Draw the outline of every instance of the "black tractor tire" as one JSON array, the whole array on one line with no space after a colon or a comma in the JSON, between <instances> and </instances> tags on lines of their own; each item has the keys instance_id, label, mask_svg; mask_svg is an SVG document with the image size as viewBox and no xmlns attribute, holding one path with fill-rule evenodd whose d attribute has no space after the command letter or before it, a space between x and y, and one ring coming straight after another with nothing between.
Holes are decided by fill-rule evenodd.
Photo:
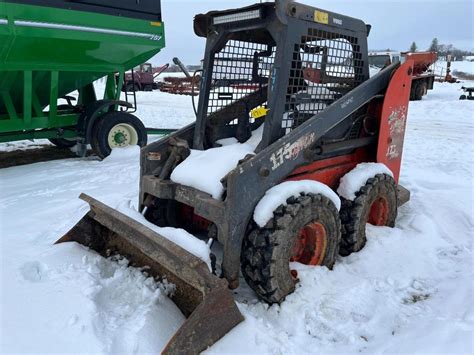
<instances>
[{"instance_id":1,"label":"black tractor tire","mask_svg":"<svg viewBox=\"0 0 474 355\"><path fill-rule=\"evenodd\" d=\"M297 274L295 270L290 270L290 261L293 261L294 249L298 245L302 231L309 226L322 226L324 242L320 246L316 257L317 263L309 264L325 266L331 269L337 256L341 235L341 225L338 211L333 202L321 194L302 194L298 197L292 197L287 200L287 205L281 205L274 212L273 218L262 228L252 226L244 239L241 256L241 271L248 285L257 293L258 297L271 304L282 302L288 294L294 291L297 280ZM302 259L296 260L305 263ZM300 249L305 251L310 249Z\"/></svg>"},{"instance_id":2,"label":"black tractor tire","mask_svg":"<svg viewBox=\"0 0 474 355\"><path fill-rule=\"evenodd\" d=\"M427 90L427 85L425 81L418 81L416 87L415 86L414 96L414 100L418 101L423 99L421 98L426 94Z\"/></svg>"},{"instance_id":3,"label":"black tractor tire","mask_svg":"<svg viewBox=\"0 0 474 355\"><path fill-rule=\"evenodd\" d=\"M459 100L466 100L467 98L467 96L463 94L463 95L460 96Z\"/></svg>"},{"instance_id":4,"label":"black tractor tire","mask_svg":"<svg viewBox=\"0 0 474 355\"><path fill-rule=\"evenodd\" d=\"M416 81L412 81L412 85L410 91L410 101L415 101L416 99L416 92L418 84L418 82Z\"/></svg>"},{"instance_id":5,"label":"black tractor tire","mask_svg":"<svg viewBox=\"0 0 474 355\"><path fill-rule=\"evenodd\" d=\"M72 139L58 138L52 138L47 140L51 141L50 142L59 148L70 148L74 147L77 143L76 139Z\"/></svg>"},{"instance_id":6,"label":"black tractor tire","mask_svg":"<svg viewBox=\"0 0 474 355\"><path fill-rule=\"evenodd\" d=\"M141 148L147 144L147 134L146 129L142 122L135 116L127 112L113 111L105 114L95 122L92 132L91 144L93 152L102 159L110 155L112 149L132 145L139 145ZM118 133L123 134L125 141L123 143L118 143L112 146L109 143L109 134L113 134L112 130L118 130Z\"/></svg>"},{"instance_id":7,"label":"black tractor tire","mask_svg":"<svg viewBox=\"0 0 474 355\"><path fill-rule=\"evenodd\" d=\"M140 90L139 86L136 84L132 83L128 83L125 88L125 91L128 92L132 92L136 91L135 92Z\"/></svg>"},{"instance_id":8,"label":"black tractor tire","mask_svg":"<svg viewBox=\"0 0 474 355\"><path fill-rule=\"evenodd\" d=\"M342 225L342 238L339 252L341 256L346 256L354 252L360 251L366 244L366 224L368 223L379 226L383 226L394 227L397 215L398 203L398 196L396 184L393 178L386 174L379 174L367 180L366 184L356 193L356 198L352 201L341 198L342 204L340 214Z\"/></svg>"}]
</instances>

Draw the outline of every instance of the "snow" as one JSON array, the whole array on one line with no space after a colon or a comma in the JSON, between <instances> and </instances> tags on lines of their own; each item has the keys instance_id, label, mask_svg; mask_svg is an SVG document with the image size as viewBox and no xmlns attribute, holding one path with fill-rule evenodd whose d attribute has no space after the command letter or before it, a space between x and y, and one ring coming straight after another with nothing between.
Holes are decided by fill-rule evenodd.
<instances>
[{"instance_id":1,"label":"snow","mask_svg":"<svg viewBox=\"0 0 474 355\"><path fill-rule=\"evenodd\" d=\"M203 241L199 239L182 229L170 227L159 227L147 221L144 216L137 211L129 206L129 201L125 201L126 203L119 204L116 208L118 211L139 222L155 232L176 244L199 258L207 264L210 271L212 271L210 257L210 250L208 245Z\"/></svg>"},{"instance_id":2,"label":"snow","mask_svg":"<svg viewBox=\"0 0 474 355\"><path fill-rule=\"evenodd\" d=\"M385 165L381 163L360 163L351 171L342 177L340 181L340 184L337 190L338 195L346 199L352 201L356 198L356 194L366 183L368 179L373 177L379 174L386 174L393 177L392 171Z\"/></svg>"},{"instance_id":3,"label":"snow","mask_svg":"<svg viewBox=\"0 0 474 355\"><path fill-rule=\"evenodd\" d=\"M423 100L410 103L400 182L412 192L411 201L400 208L395 228L368 226L366 247L360 252L344 258L339 257L332 272L325 268L299 266L298 275L301 281L296 290L281 306L261 303L242 279L234 297L246 320L206 352L210 354L236 353L296 354L321 353L419 353L472 354L474 329L473 292L473 208L474 126L472 101L459 101L462 86L474 86L474 81L459 84L435 83L435 87ZM76 197L83 191L113 207L126 201L136 210L138 198L139 161L133 154L117 152L103 162L92 158L59 160L0 170L0 353L97 353L102 354L159 352L166 338L177 328L182 320L178 310L165 298L167 286L156 283L137 270L103 258L83 247L73 243L53 245L55 241L72 227L87 211L87 205ZM146 102L147 108L140 116L150 125L181 127L195 119L188 97L154 93L137 93L139 102Z\"/></svg>"},{"instance_id":4,"label":"snow","mask_svg":"<svg viewBox=\"0 0 474 355\"><path fill-rule=\"evenodd\" d=\"M273 212L281 205L287 205L287 199L293 196L298 197L301 193L312 194L320 194L330 199L338 210L340 209L341 201L335 192L325 184L311 180L302 180L298 181L287 181L274 186L267 191L262 199L258 203L255 209L253 217L255 222L261 227L264 227L273 216Z\"/></svg>"},{"instance_id":5,"label":"snow","mask_svg":"<svg viewBox=\"0 0 474 355\"><path fill-rule=\"evenodd\" d=\"M221 200L224 192L224 187L221 182L224 177L237 166L238 162L243 159L248 155L253 155L256 148L262 137L263 131L263 125L251 133L253 135L244 143L239 143L235 140L229 138L217 141L224 146L208 149L203 151L191 149L190 156L177 166L171 174L171 181L184 185L192 187L209 194L215 199Z\"/></svg>"},{"instance_id":6,"label":"snow","mask_svg":"<svg viewBox=\"0 0 474 355\"><path fill-rule=\"evenodd\" d=\"M135 268L127 268L125 259L118 263L104 258L77 243L52 244L72 227L88 210L88 205L77 198L81 192L85 192L113 207L127 203L136 209L138 200L139 147L131 147L123 150L114 150L112 154L101 162L91 158L54 161L0 170L0 220L1 284L0 288L1 340L0 353L20 352L43 353L59 352L106 353L156 352L164 347L169 339L184 321L184 317L176 306L166 296L173 290L167 285L156 282Z\"/></svg>"}]
</instances>

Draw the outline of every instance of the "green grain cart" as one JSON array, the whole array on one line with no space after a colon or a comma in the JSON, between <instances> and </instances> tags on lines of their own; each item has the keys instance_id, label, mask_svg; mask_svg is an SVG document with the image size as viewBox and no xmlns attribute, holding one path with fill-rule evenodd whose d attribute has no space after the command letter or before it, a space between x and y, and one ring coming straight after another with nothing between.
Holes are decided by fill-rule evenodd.
<instances>
[{"instance_id":1,"label":"green grain cart","mask_svg":"<svg viewBox=\"0 0 474 355\"><path fill-rule=\"evenodd\" d=\"M70 147L78 143L78 154L85 154L86 146L90 143L95 153L101 157L107 156L113 148L131 145L146 145L147 133L142 122L133 115L137 97L127 97L121 101L120 94L125 72L153 57L165 46L164 26L161 20L160 0L0 0L0 142L28 139L48 139L57 146ZM98 98L93 82L106 76L105 93Z\"/></svg>"}]
</instances>

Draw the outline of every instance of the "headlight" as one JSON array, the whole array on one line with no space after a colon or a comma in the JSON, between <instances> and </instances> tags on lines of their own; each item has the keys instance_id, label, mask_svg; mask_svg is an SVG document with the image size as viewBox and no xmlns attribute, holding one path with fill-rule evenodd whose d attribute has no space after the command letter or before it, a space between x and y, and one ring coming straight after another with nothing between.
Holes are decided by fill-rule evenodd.
<instances>
[{"instance_id":1,"label":"headlight","mask_svg":"<svg viewBox=\"0 0 474 355\"><path fill-rule=\"evenodd\" d=\"M227 23L242 21L246 20L257 19L261 18L261 10L259 9L257 10L253 10L239 13L220 16L214 17L213 20L213 24L216 25Z\"/></svg>"}]
</instances>

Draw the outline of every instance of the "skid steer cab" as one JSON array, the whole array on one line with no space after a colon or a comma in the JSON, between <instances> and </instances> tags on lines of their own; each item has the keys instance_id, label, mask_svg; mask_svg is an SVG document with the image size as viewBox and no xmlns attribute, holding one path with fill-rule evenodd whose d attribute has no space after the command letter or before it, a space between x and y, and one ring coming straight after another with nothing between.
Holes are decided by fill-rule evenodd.
<instances>
[{"instance_id":1,"label":"skid steer cab","mask_svg":"<svg viewBox=\"0 0 474 355\"><path fill-rule=\"evenodd\" d=\"M332 268L338 254L347 255L364 247L366 224L394 226L398 207L409 199L409 193L398 184L413 67L412 61L392 64L369 79L367 39L371 28L364 21L286 0L275 3L265 3L243 8L197 15L193 23L196 34L207 39L196 122L159 141L146 146L141 153L140 210L148 221L159 226L182 228L197 236L221 244L222 255L217 256L216 272L221 279L193 263L188 253L142 225L88 197L84 197L91 205L91 211L64 239L77 240L99 251L111 249L128 256L139 265L156 265L156 271L192 292L177 293L177 303L181 304L185 294L197 301L183 303L198 305L180 336L207 333L207 338L190 337L183 350L197 352L214 343L242 319L227 289L239 287L239 272L260 298L269 303L281 303L295 288L298 278L293 262ZM221 316L204 322L206 312L211 310ZM176 336L167 349L176 349Z\"/></svg>"}]
</instances>

